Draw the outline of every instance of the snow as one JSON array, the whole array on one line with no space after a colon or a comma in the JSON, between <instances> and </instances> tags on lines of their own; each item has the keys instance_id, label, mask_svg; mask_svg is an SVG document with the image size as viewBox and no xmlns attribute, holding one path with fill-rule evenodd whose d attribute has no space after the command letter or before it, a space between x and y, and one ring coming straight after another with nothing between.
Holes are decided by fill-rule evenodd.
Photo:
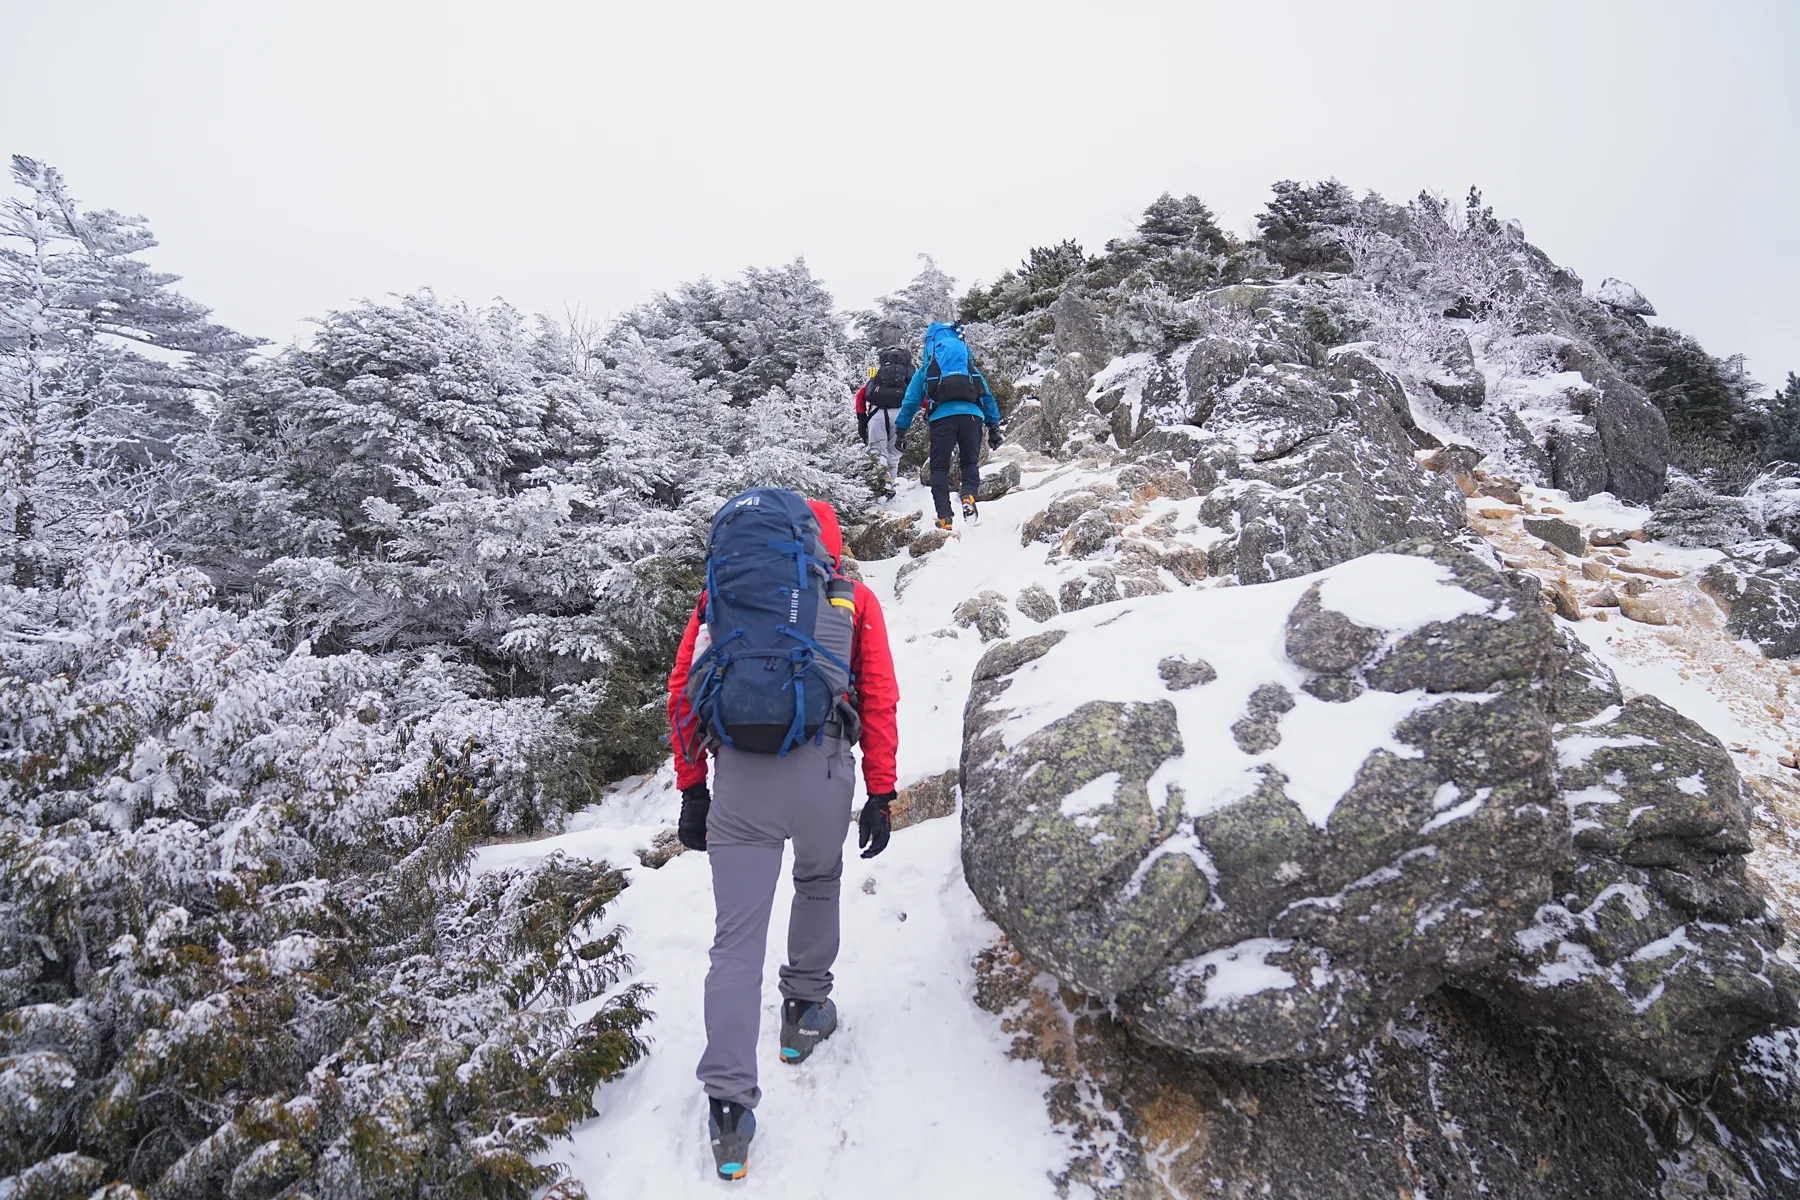
<instances>
[{"instance_id":1,"label":"snow","mask_svg":"<svg viewBox=\"0 0 1800 1200\"><path fill-rule=\"evenodd\" d=\"M1066 817L1076 817L1092 813L1099 809L1112 805L1116 798L1117 787L1121 780L1120 773L1110 772L1094 778L1060 801L1060 813Z\"/></svg>"},{"instance_id":2,"label":"snow","mask_svg":"<svg viewBox=\"0 0 1800 1200\"><path fill-rule=\"evenodd\" d=\"M1609 737L1579 734L1565 737L1558 741L1557 752L1559 769L1566 770L1583 766L1593 754L1602 749L1621 748L1644 745L1654 745L1654 741L1640 735L1630 734Z\"/></svg>"},{"instance_id":3,"label":"snow","mask_svg":"<svg viewBox=\"0 0 1800 1200\"><path fill-rule=\"evenodd\" d=\"M1326 608L1342 614L1361 626L1389 630L1391 635L1404 636L1429 624L1488 612L1492 603L1455 585L1451 571L1443 565L1425 558L1376 554L1349 561L1326 573L1321 585L1320 602Z\"/></svg>"},{"instance_id":4,"label":"snow","mask_svg":"<svg viewBox=\"0 0 1800 1200\"><path fill-rule=\"evenodd\" d=\"M1011 1061L998 1020L973 1006L973 957L998 935L962 881L957 822L935 820L897 832L885 855L862 861L847 837L842 949L835 972L841 1029L801 1068L784 1068L777 1059L778 1002L772 981L784 955L791 884L784 871L775 902L765 963L762 1098L751 1173L736 1195L908 1197L931 1193L1027 1197L1053 1196L1047 1174L1065 1161L1066 1149L1045 1118L1042 1098L1047 1082L1035 1065ZM598 1091L599 1114L554 1151L596 1195L677 1197L717 1195L704 1133L705 1103L693 1073L703 1045L701 998L712 928L710 877L704 855L687 852L657 871L630 865L631 884L612 905L609 918L630 930L628 942L642 980L655 986L652 1053L621 1080ZM629 848L646 845L656 826L595 827L539 842L486 848L476 868L515 865L556 849L634 864ZM664 804L660 825L673 822L679 800L665 779L653 792ZM583 1017L599 1002L588 1002L572 1014Z\"/></svg>"},{"instance_id":5,"label":"snow","mask_svg":"<svg viewBox=\"0 0 1800 1200\"><path fill-rule=\"evenodd\" d=\"M1204 985L1204 997L1199 1006L1203 1009L1221 1009L1264 991L1292 989L1298 982L1291 973L1264 961L1269 955L1291 951L1294 943L1285 939L1257 938L1219 949L1187 961L1174 973L1177 986L1186 981L1197 980Z\"/></svg>"},{"instance_id":6,"label":"snow","mask_svg":"<svg viewBox=\"0 0 1800 1200\"><path fill-rule=\"evenodd\" d=\"M863 861L847 828L842 950L833 973L842 1026L802 1067L786 1068L777 1059L778 1001L773 982L784 953L792 886L784 870L775 901L765 962L762 1088L750 1174L734 1195L900 1197L979 1194L985 1197L1053 1197L1050 1175L1068 1161L1070 1145L1046 1117L1043 1097L1051 1082L1037 1065L1010 1059L1011 1037L973 1002L975 956L1001 936L963 882L958 821L952 816L898 831L883 856ZM609 919L630 930L627 945L639 968L631 980L654 986L651 1053L622 1078L597 1091L599 1114L545 1156L567 1162L593 1195L707 1197L719 1195L704 1134L705 1102L693 1072L702 1049L701 998L714 917L704 855L681 853L658 871L638 866L635 854L675 820L679 801L667 771L619 784L602 803L574 816L560 836L483 848L476 870L521 864L555 851L604 859L627 870L632 884L609 906ZM896 600L892 578L908 557L862 564L865 577L884 602L902 688L900 780L903 785L956 766L961 748L961 709L974 663L984 648L971 631L936 638L957 602L990 585L1012 594L1026 581L1007 578L1046 548L1019 549L1017 527L1066 483L983 505L984 523L942 548ZM1111 802L1117 775L1094 780L1063 801L1083 813ZM891 507L902 513L929 506L922 489L908 483ZM1197 846L1167 845L1162 852L1204 857ZM591 1001L571 1013L581 1018L601 1001Z\"/></svg>"},{"instance_id":7,"label":"snow","mask_svg":"<svg viewBox=\"0 0 1800 1200\"><path fill-rule=\"evenodd\" d=\"M1152 802L1160 807L1169 785L1181 788L1189 815L1214 811L1255 791L1267 766L1286 777L1286 793L1314 825L1323 826L1371 752L1381 748L1399 757L1419 757L1422 752L1395 740L1395 727L1421 708L1442 699L1425 693L1368 691L1346 703L1327 703L1299 690L1309 673L1284 656L1285 617L1312 583L1322 582L1337 610L1397 637L1432 622L1489 610L1491 603L1451 584L1445 568L1414 556L1375 554L1312 575L1253 587L1216 587L1145 597L1066 614L1052 622L1072 635L1014 674L1015 684L997 703L1011 711L999 730L1009 751L1094 697L1091 680L1106 679L1105 698L1116 702L1170 702L1176 708L1185 754L1166 762L1149 783ZM1251 693L1266 683L1279 683L1293 696L1294 708L1280 717L1281 743L1267 753L1247 755L1232 737L1231 726L1245 715ZM953 583L962 596L993 585L1001 571L1010 573L1014 587L1033 581L1031 569L1003 546L986 559L945 563L975 573ZM1203 659L1219 673L1214 683L1170 693L1155 666L1169 654ZM926 584L953 543L909 581L909 590ZM1507 619L1512 613L1502 605L1489 619ZM1041 564L1046 547L1028 549Z\"/></svg>"},{"instance_id":8,"label":"snow","mask_svg":"<svg viewBox=\"0 0 1800 1200\"><path fill-rule=\"evenodd\" d=\"M1434 807L1442 809L1419 830L1421 834L1428 833L1471 815L1475 813L1492 793L1492 788L1480 788L1469 799L1446 809L1434 799ZM1444 785L1453 788L1455 785Z\"/></svg>"}]
</instances>

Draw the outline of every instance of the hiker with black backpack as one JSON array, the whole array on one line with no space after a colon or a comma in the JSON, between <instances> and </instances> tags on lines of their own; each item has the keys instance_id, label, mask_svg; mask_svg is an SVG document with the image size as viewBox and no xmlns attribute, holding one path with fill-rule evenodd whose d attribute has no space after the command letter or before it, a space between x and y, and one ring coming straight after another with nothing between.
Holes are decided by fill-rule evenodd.
<instances>
[{"instance_id":1,"label":"hiker with black backpack","mask_svg":"<svg viewBox=\"0 0 1800 1200\"><path fill-rule=\"evenodd\" d=\"M1002 444L998 406L962 335L961 323L930 323L924 337L922 362L910 381L896 423L903 437L922 407L930 427L930 476L938 529L953 528L948 475L952 453L960 455L962 516L967 521L976 519L982 428L985 423L989 447L996 449Z\"/></svg>"},{"instance_id":2,"label":"hiker with black backpack","mask_svg":"<svg viewBox=\"0 0 1800 1200\"><path fill-rule=\"evenodd\" d=\"M868 379L855 395L855 406L862 442L871 447L892 478L898 475L902 441L896 415L903 403L914 369L911 353L901 346L890 346L879 351L877 367L871 369Z\"/></svg>"},{"instance_id":3,"label":"hiker with black backpack","mask_svg":"<svg viewBox=\"0 0 1800 1200\"><path fill-rule=\"evenodd\" d=\"M793 891L786 964L780 970L782 1062L801 1064L837 1027L831 969L839 949L839 900L845 839L854 791L853 745L860 744L867 797L858 820L858 843L867 859L885 850L891 830L890 805L895 798L898 688L882 609L872 590L841 575L842 533L831 505L779 488L754 488L728 501L711 522L705 587L687 626L669 682L669 714L681 808L677 833L684 847L708 853L717 913L703 1005L707 1044L696 1073L709 1100L708 1131L720 1179L743 1179L760 1091L755 1053L760 1021L765 945L785 841L794 842ZM709 751L715 763L714 792L707 785Z\"/></svg>"}]
</instances>

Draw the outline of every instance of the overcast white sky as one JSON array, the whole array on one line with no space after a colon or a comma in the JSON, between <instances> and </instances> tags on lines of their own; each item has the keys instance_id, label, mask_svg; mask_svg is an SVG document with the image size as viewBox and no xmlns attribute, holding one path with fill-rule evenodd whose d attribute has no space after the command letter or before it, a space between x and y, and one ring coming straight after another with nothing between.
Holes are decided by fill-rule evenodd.
<instances>
[{"instance_id":1,"label":"overcast white sky","mask_svg":"<svg viewBox=\"0 0 1800 1200\"><path fill-rule=\"evenodd\" d=\"M804 257L848 307L905 283L926 251L965 284L1013 266L1031 246L1073 236L1094 251L1162 191L1195 191L1241 233L1277 179L1335 177L1399 200L1425 187L1459 197L1471 183L1553 257L1594 283L1613 274L1639 285L1669 322L1699 336L1716 355L1744 351L1765 383L1800 369L1800 71L1800 0L1593 0L1468 4L1382 0L1212 2L919 0L905 5L721 0L432 0L0 1L0 148L57 164L85 203L148 214L163 244L156 258L232 326L285 341L331 306L425 285L478 302L499 295L528 310L616 312L682 280Z\"/></svg>"}]
</instances>

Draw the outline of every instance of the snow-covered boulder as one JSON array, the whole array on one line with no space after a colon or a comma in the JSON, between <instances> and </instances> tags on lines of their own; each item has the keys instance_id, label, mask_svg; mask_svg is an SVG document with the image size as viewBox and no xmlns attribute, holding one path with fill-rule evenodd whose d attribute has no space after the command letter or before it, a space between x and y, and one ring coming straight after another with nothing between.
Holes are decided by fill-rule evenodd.
<instances>
[{"instance_id":1,"label":"snow-covered boulder","mask_svg":"<svg viewBox=\"0 0 1800 1200\"><path fill-rule=\"evenodd\" d=\"M1121 601L1104 612L1065 612L1049 630L992 648L979 664L963 716L964 865L971 888L1014 945L1063 983L1106 1002L1142 1038L1201 1057L1243 1063L1320 1059L1357 1045L1409 1004L1449 982L1482 993L1510 1014L1661 1074L1702 1074L1736 1041L1800 1017L1800 981L1774 957L1781 928L1745 878L1749 815L1728 753L1701 728L1650 698L1625 703L1609 670L1549 621L1534 588L1447 544L1414 539L1302 579Z\"/></svg>"},{"instance_id":2,"label":"snow-covered boulder","mask_svg":"<svg viewBox=\"0 0 1800 1200\"><path fill-rule=\"evenodd\" d=\"M1177 1049L1242 1062L1332 1054L1457 972L1479 969L1548 897L1550 873L1568 854L1568 813L1555 799L1549 725L1527 690L1538 662L1553 646L1550 621L1493 571L1458 549L1417 541L1345 564L1310 580L1138 600L1120 613L1063 617L1063 627L993 649L982 662L964 714L964 861L971 887L1017 946L1078 990L1111 999L1139 1033ZM1161 665L1174 655L1208 664L1216 678L1175 688ZM1327 673L1356 684L1321 700L1307 685ZM1332 625L1355 627L1346 651L1327 646Z\"/></svg>"},{"instance_id":3,"label":"snow-covered boulder","mask_svg":"<svg viewBox=\"0 0 1800 1200\"><path fill-rule=\"evenodd\" d=\"M1800 568L1794 565L1758 566L1753 560L1731 558L1712 564L1700 575L1700 586L1727 611L1727 630L1732 637L1754 641L1769 658L1792 658L1800 655Z\"/></svg>"},{"instance_id":4,"label":"snow-covered boulder","mask_svg":"<svg viewBox=\"0 0 1800 1200\"><path fill-rule=\"evenodd\" d=\"M1636 287L1620 279L1608 277L1595 289L1594 300L1618 312L1645 317L1657 316L1655 307Z\"/></svg>"}]
</instances>

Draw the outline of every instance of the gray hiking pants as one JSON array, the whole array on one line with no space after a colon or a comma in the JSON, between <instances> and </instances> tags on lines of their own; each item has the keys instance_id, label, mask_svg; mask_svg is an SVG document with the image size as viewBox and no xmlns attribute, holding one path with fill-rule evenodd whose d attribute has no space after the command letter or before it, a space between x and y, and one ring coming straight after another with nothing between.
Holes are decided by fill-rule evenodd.
<instances>
[{"instance_id":1,"label":"gray hiking pants","mask_svg":"<svg viewBox=\"0 0 1800 1200\"><path fill-rule=\"evenodd\" d=\"M899 412L895 409L870 408L869 413L868 443L872 453L886 468L890 476L897 476L902 452L897 428L894 423Z\"/></svg>"},{"instance_id":2,"label":"gray hiking pants","mask_svg":"<svg viewBox=\"0 0 1800 1200\"><path fill-rule=\"evenodd\" d=\"M707 838L716 911L714 939L705 986L704 1014L707 1043L696 1072L708 1096L754 1108L760 1098L756 1053L762 1002L762 970L771 911L786 839L794 843L793 894L786 963L779 971L782 997L814 1001L828 997L833 983L831 969L839 949L839 901L844 849L854 786L854 759L848 742L828 737L822 745L808 742L781 757L718 749Z\"/></svg>"}]
</instances>

